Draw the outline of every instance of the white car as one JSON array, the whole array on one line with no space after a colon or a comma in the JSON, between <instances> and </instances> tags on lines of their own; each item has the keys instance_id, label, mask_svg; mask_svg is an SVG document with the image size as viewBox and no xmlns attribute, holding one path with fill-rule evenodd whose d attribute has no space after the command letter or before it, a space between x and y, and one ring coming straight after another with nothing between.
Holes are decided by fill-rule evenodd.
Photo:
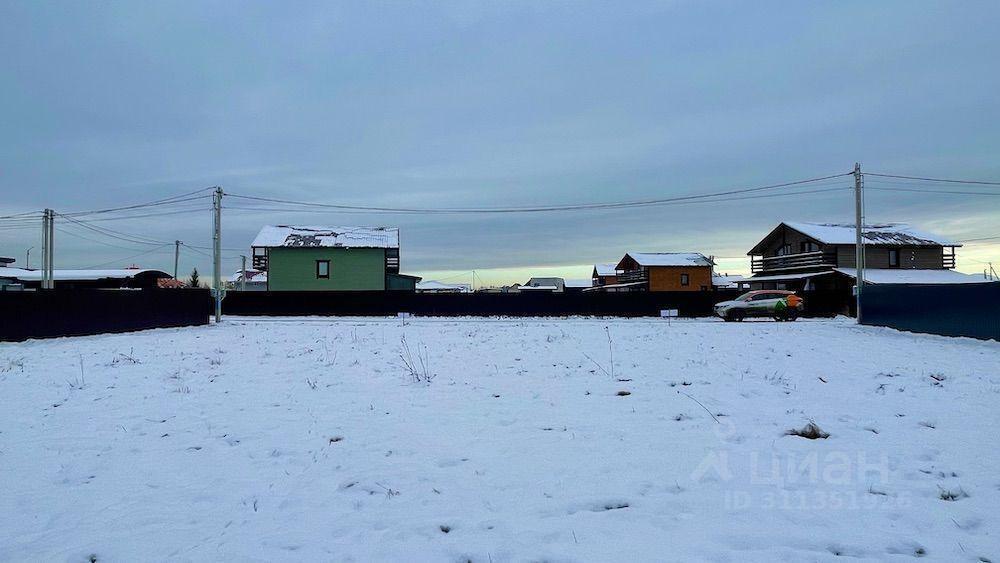
<instances>
[{"instance_id":1,"label":"white car","mask_svg":"<svg viewBox=\"0 0 1000 563\"><path fill-rule=\"evenodd\" d=\"M748 317L771 317L778 321L794 321L803 308L803 299L791 291L777 290L755 290L744 294L733 300L721 302L715 305L715 314L727 321L740 321Z\"/></svg>"}]
</instances>

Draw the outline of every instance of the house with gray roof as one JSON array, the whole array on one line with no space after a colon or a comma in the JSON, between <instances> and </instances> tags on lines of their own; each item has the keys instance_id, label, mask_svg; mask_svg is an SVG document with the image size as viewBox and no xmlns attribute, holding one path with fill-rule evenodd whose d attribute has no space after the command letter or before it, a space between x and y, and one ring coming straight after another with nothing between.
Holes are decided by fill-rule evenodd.
<instances>
[{"instance_id":1,"label":"house with gray roof","mask_svg":"<svg viewBox=\"0 0 1000 563\"><path fill-rule=\"evenodd\" d=\"M749 251L753 276L739 282L741 287L747 289L778 289L799 290L824 289L849 291L856 281L856 228L854 224L828 223L782 222L773 229ZM962 245L939 235L914 228L904 223L874 223L862 227L865 261L866 283L975 283L982 278L955 272L955 249Z\"/></svg>"}]
</instances>

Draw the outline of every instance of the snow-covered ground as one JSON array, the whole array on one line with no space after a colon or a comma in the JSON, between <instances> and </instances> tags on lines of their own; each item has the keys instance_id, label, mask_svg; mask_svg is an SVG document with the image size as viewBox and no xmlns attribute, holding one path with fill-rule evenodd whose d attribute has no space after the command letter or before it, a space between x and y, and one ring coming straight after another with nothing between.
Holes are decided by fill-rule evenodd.
<instances>
[{"instance_id":1,"label":"snow-covered ground","mask_svg":"<svg viewBox=\"0 0 1000 563\"><path fill-rule=\"evenodd\" d=\"M220 325L0 345L0 559L17 561L379 560L412 561L784 561L885 560L1000 561L1000 343L909 334L837 320L788 323L640 320L326 319L230 319ZM813 421L829 438L811 439L786 434Z\"/></svg>"}]
</instances>

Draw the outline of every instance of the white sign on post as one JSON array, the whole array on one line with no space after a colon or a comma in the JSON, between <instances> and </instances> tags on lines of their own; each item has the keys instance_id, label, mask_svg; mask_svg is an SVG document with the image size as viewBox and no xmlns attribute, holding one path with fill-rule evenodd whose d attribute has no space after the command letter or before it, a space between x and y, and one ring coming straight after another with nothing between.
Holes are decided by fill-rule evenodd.
<instances>
[{"instance_id":1,"label":"white sign on post","mask_svg":"<svg viewBox=\"0 0 1000 563\"><path fill-rule=\"evenodd\" d=\"M668 326L670 323L670 319L678 316L678 309L666 309L664 310L660 310L660 314L661 318L667 318L668 322Z\"/></svg>"}]
</instances>

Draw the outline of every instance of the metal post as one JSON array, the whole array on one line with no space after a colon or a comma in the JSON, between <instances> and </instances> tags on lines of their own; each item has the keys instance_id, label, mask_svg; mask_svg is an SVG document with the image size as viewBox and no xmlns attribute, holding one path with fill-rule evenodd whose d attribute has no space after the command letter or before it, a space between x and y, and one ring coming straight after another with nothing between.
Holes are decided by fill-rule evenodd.
<instances>
[{"instance_id":1,"label":"metal post","mask_svg":"<svg viewBox=\"0 0 1000 563\"><path fill-rule=\"evenodd\" d=\"M179 248L181 243L179 240L175 240L175 255L173 275L173 279L176 280L178 275L179 253Z\"/></svg>"},{"instance_id":2,"label":"metal post","mask_svg":"<svg viewBox=\"0 0 1000 563\"><path fill-rule=\"evenodd\" d=\"M242 266L241 281L240 290L245 292L246 288L246 279L247 273L246 268L247 256L241 255Z\"/></svg>"},{"instance_id":3,"label":"metal post","mask_svg":"<svg viewBox=\"0 0 1000 563\"><path fill-rule=\"evenodd\" d=\"M26 252L25 269L30 269L30 254L33 247L29 247Z\"/></svg>"},{"instance_id":4,"label":"metal post","mask_svg":"<svg viewBox=\"0 0 1000 563\"><path fill-rule=\"evenodd\" d=\"M865 260L863 230L864 223L863 202L863 187L860 163L856 163L854 168L855 188L855 212L856 234L856 319L858 324L862 324L862 294L864 283L864 274Z\"/></svg>"},{"instance_id":5,"label":"metal post","mask_svg":"<svg viewBox=\"0 0 1000 563\"><path fill-rule=\"evenodd\" d=\"M223 192L221 187L216 187L213 198L214 218L213 247L213 281L215 305L215 323L221 322L221 305L222 299L221 268L221 207Z\"/></svg>"}]
</instances>

